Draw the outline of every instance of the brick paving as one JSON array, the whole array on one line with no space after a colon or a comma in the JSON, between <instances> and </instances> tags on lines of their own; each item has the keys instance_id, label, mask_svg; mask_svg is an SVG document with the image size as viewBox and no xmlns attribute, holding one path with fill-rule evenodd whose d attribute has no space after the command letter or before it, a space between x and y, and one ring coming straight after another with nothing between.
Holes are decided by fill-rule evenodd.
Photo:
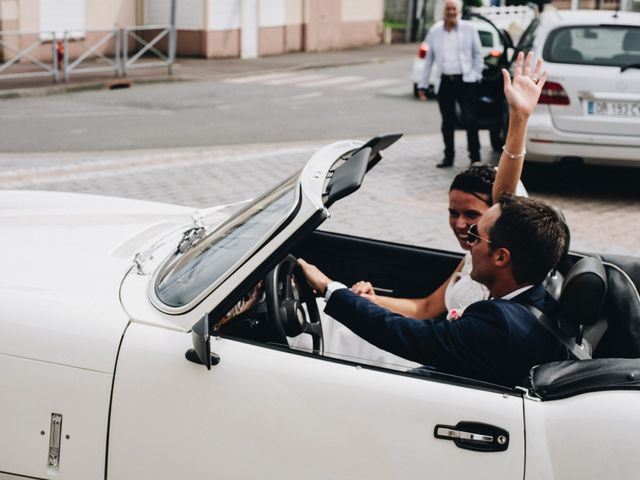
<instances>
[{"instance_id":1,"label":"brick paving","mask_svg":"<svg viewBox=\"0 0 640 480\"><path fill-rule=\"evenodd\" d=\"M326 142L306 142L183 149L90 153L0 154L0 189L29 189L79 192L118 196L188 205L200 208L254 197L301 168L312 153ZM456 138L459 154L455 168L442 170L433 166L440 160L442 148L440 134L420 135L403 138L388 150L384 160L368 175L361 190L331 208L332 217L321 228L328 230L447 250L459 250L447 226L447 190L452 178L466 166L464 133L458 132ZM640 196L629 186L630 192L589 192L587 188L548 187L549 177L556 170L548 168L528 187L531 195L549 201L563 209L572 231L572 248L576 250L640 255ZM483 158L495 161L495 154L484 148ZM623 183L622 173L607 171L609 175ZM488 138L482 136L482 143L488 145Z\"/></svg>"}]
</instances>

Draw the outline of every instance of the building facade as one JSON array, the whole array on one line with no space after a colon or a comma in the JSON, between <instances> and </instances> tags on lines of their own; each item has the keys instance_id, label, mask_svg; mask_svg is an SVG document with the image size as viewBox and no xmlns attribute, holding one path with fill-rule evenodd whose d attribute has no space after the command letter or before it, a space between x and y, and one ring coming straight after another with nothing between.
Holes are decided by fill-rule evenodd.
<instances>
[{"instance_id":1,"label":"building facade","mask_svg":"<svg viewBox=\"0 0 640 480\"><path fill-rule=\"evenodd\" d=\"M384 0L176 0L177 55L212 58L223 57L242 57L247 58L298 51L327 51L381 43ZM16 48L25 48L39 39L44 42L32 50L33 57L45 59L51 56L51 46L45 43L55 31L58 39L66 32L89 43L96 41L107 32L116 28L138 26L167 25L170 20L172 0L0 0L0 31L13 33L3 37L5 42ZM102 47L102 51L109 53L114 49L114 41L109 41Z\"/></svg>"}]
</instances>

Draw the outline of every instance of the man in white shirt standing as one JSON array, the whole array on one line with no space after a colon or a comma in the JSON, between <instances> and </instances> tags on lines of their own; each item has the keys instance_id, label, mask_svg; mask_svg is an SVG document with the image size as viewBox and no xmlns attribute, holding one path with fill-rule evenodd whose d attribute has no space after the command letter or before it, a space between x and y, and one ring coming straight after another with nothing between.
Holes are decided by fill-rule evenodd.
<instances>
[{"instance_id":1,"label":"man in white shirt standing","mask_svg":"<svg viewBox=\"0 0 640 480\"><path fill-rule=\"evenodd\" d=\"M446 0L444 6L444 20L433 25L429 31L425 40L429 47L421 80L418 85L420 100L426 100L426 92L434 62L441 76L435 80L434 88L442 118L442 125L441 129L445 146L444 159L436 166L439 168L453 166L454 154L455 102L460 105L467 134L468 151L471 163L480 161L480 146L478 134L476 107L477 84L481 80L484 62L482 56L480 38L477 30L471 22L459 20L461 5L459 0Z\"/></svg>"}]
</instances>

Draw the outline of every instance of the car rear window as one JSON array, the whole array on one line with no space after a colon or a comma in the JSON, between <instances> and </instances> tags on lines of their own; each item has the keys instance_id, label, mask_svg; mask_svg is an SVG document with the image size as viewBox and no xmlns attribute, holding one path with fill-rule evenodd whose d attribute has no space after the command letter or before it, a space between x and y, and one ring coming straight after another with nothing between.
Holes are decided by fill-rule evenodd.
<instances>
[{"instance_id":1,"label":"car rear window","mask_svg":"<svg viewBox=\"0 0 640 480\"><path fill-rule=\"evenodd\" d=\"M590 65L609 66L622 66L640 63L640 27L628 26L601 26L575 26L560 28L552 32L547 39L543 52L543 59L549 62Z\"/></svg>"}]
</instances>

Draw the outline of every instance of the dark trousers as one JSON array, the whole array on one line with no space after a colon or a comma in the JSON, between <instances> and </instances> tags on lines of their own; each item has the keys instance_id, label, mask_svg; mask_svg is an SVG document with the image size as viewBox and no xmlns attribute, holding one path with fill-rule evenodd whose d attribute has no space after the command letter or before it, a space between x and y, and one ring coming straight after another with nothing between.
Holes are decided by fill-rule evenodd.
<instances>
[{"instance_id":1,"label":"dark trousers","mask_svg":"<svg viewBox=\"0 0 640 480\"><path fill-rule=\"evenodd\" d=\"M462 113L462 118L466 128L469 157L472 162L480 161L480 147L477 124L476 99L477 83L463 83L461 75L442 75L441 82L437 98L442 120L442 125L441 129L445 146L445 162L453 164L454 154L455 106L456 101L460 106Z\"/></svg>"}]
</instances>

